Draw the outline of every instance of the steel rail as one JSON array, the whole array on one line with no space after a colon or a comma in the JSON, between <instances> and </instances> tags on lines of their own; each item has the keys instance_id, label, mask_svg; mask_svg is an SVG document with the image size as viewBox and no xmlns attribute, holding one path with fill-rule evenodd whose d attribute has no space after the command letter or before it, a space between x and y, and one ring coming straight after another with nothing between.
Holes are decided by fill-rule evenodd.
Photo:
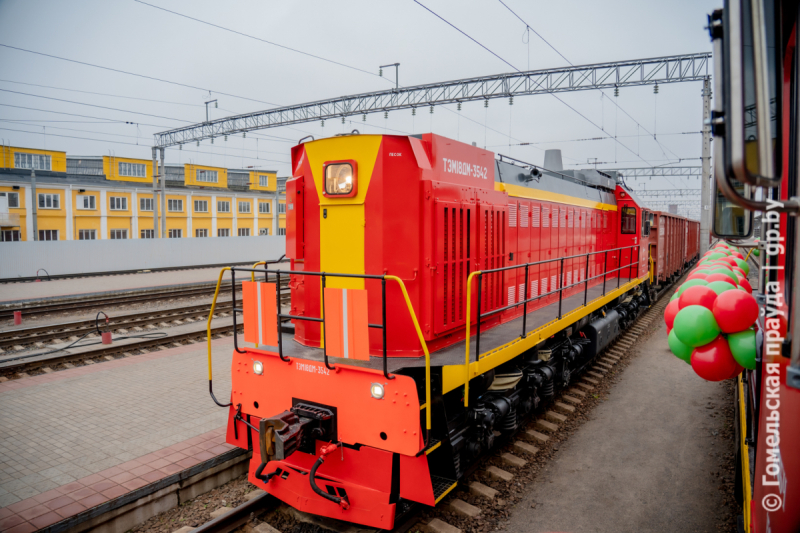
<instances>
[{"instance_id":1,"label":"steel rail","mask_svg":"<svg viewBox=\"0 0 800 533\"><path fill-rule=\"evenodd\" d=\"M348 116L422 107L431 107L447 104L531 95L602 89L706 80L710 77L710 52L565 67L499 74L356 94L243 114L186 126L154 134L154 147L163 148L232 134Z\"/></svg>"},{"instance_id":2,"label":"steel rail","mask_svg":"<svg viewBox=\"0 0 800 533\"><path fill-rule=\"evenodd\" d=\"M33 353L30 360L23 360L14 364L5 365L3 359L0 359L0 375L12 374L29 369L34 369L46 366L88 359L95 359L109 355L114 355L141 349L146 349L166 344L170 344L190 340L205 340L207 329L201 329L160 337L146 338L136 342L124 344L99 345L94 349L79 353L60 352L41 359L31 360L36 357ZM211 336L233 332L233 325L225 325L211 328ZM16 354L11 354L8 358L15 358ZM242 325L240 324L237 329L241 331Z\"/></svg>"}]
</instances>

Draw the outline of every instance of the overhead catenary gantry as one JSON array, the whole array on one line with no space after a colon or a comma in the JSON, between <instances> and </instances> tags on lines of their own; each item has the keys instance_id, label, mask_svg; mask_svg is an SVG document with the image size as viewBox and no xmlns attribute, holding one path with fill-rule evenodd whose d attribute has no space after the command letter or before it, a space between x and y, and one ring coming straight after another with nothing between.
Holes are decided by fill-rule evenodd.
<instances>
[{"instance_id":1,"label":"overhead catenary gantry","mask_svg":"<svg viewBox=\"0 0 800 533\"><path fill-rule=\"evenodd\" d=\"M154 134L155 146L161 148L252 131L336 118L414 108L528 95L604 89L706 80L710 79L710 52L634 60L508 73L371 92L281 107L208 121Z\"/></svg>"}]
</instances>

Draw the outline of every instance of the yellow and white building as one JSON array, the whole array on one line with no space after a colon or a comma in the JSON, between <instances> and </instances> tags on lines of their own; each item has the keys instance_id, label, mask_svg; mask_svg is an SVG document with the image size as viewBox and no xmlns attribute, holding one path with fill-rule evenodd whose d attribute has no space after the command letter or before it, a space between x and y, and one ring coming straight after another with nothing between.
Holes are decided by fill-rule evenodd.
<instances>
[{"instance_id":1,"label":"yellow and white building","mask_svg":"<svg viewBox=\"0 0 800 533\"><path fill-rule=\"evenodd\" d=\"M157 238L161 232L154 230L154 213L162 215L160 185L158 183L158 199L154 202L152 161L112 156L82 158L70 157L64 152L3 146L0 156L0 241L115 239ZM285 178L278 178L275 171L237 170L189 164L178 166L165 165L165 191L166 237L183 238L271 235L285 235ZM36 175L35 184L30 176L33 169Z\"/></svg>"}]
</instances>

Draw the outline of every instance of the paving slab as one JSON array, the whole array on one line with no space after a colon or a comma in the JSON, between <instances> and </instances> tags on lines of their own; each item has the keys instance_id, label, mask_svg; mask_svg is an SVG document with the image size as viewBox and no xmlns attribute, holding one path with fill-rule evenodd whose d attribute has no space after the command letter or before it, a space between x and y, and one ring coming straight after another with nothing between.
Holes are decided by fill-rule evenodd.
<instances>
[{"instance_id":1,"label":"paving slab","mask_svg":"<svg viewBox=\"0 0 800 533\"><path fill-rule=\"evenodd\" d=\"M205 342L159 351L0 383L0 515L15 516L37 530L229 451L232 447L224 442L227 411L216 406L208 396ZM215 392L220 397L229 397L232 338L223 338L212 342L214 362Z\"/></svg>"},{"instance_id":2,"label":"paving slab","mask_svg":"<svg viewBox=\"0 0 800 533\"><path fill-rule=\"evenodd\" d=\"M543 533L557 531L576 533L680 533L717 531L715 510L721 508L723 495L717 488L718 479L710 474L719 468L716 458L711 455L718 441L711 434L725 422L720 418L711 418L705 406L712 400L718 405L732 400L725 392L725 385L707 382L697 377L689 365L683 364L669 353L663 321L658 330L642 343L640 355L632 360L615 385L609 391L608 399L595 407L584 424L560 446L555 458L546 465L520 502L511 509L510 519L501 530L507 533Z\"/></svg>"}]
</instances>

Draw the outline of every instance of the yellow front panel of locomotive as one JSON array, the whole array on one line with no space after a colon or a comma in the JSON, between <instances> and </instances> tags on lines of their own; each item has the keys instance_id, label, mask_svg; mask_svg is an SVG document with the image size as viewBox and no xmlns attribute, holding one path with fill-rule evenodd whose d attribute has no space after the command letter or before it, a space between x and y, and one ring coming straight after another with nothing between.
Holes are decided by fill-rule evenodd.
<instances>
[{"instance_id":1,"label":"yellow front panel of locomotive","mask_svg":"<svg viewBox=\"0 0 800 533\"><path fill-rule=\"evenodd\" d=\"M320 269L324 272L359 274L365 274L365 211L364 204L382 140L381 135L357 135L353 136L338 137L306 143L305 148L320 203ZM357 191L354 197L324 197L324 165L327 161L355 160L357 164ZM356 278L337 278L331 277L326 280L327 287L364 289L364 280Z\"/></svg>"}]
</instances>

